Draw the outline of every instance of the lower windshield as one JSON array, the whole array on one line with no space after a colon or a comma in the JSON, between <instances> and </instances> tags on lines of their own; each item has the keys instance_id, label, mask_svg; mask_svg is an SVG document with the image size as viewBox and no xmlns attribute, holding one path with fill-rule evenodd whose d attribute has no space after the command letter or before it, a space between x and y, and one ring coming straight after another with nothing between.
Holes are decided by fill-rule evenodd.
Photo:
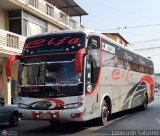
<instances>
[{"instance_id":1,"label":"lower windshield","mask_svg":"<svg viewBox=\"0 0 160 136\"><path fill-rule=\"evenodd\" d=\"M78 74L74 72L74 61L69 61L71 62L52 63L54 62L43 63L27 64L21 63L19 69L18 85L20 90L21 90L19 94L19 95L23 96L38 97L58 97L73 96L80 95L83 93L82 84L82 75L83 74L79 73Z\"/></svg>"}]
</instances>

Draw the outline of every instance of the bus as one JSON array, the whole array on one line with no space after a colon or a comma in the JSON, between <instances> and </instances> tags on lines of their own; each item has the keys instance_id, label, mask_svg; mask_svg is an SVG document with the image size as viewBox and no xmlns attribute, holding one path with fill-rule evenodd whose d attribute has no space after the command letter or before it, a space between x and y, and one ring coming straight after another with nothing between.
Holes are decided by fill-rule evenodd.
<instances>
[{"instance_id":1,"label":"bus","mask_svg":"<svg viewBox=\"0 0 160 136\"><path fill-rule=\"evenodd\" d=\"M103 35L93 31L87 31L85 32L73 30L64 30L54 33L46 33L29 37L26 39L23 50L21 55L15 55L9 58L6 67L6 71L7 77L10 77L12 63L16 60L19 60L18 81L17 85L18 97L18 107L23 119L30 120L46 120L53 124L60 122L78 121L81 122L94 119L97 124L102 125L106 124L107 120L114 113L133 108L138 107L144 110L147 108L147 104L154 100L154 95L154 73L153 62L149 59L110 39Z\"/></svg>"}]
</instances>

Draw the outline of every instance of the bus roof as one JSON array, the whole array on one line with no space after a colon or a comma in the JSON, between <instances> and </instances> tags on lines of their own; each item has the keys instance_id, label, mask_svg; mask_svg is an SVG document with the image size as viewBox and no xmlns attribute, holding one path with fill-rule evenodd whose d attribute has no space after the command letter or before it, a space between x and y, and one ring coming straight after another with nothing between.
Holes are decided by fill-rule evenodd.
<instances>
[{"instance_id":1,"label":"bus roof","mask_svg":"<svg viewBox=\"0 0 160 136\"><path fill-rule=\"evenodd\" d=\"M47 35L45 36L56 34L66 34L73 33L71 34L76 33L81 33L86 35L87 36L91 35L92 34L99 36L102 38L103 38L108 41L117 46L131 52L144 58L151 61L152 63L152 60L148 58L133 50L120 44L104 35L93 30L88 29L84 31L76 30L60 30L56 32L52 33L54 32L48 32L32 36L31 36L26 39L30 39L43 36Z\"/></svg>"},{"instance_id":2,"label":"bus roof","mask_svg":"<svg viewBox=\"0 0 160 136\"><path fill-rule=\"evenodd\" d=\"M46 36L48 35L59 34L75 33L82 33L87 34L85 32L76 30L58 30L60 31L52 32L47 32L39 34L34 35L27 38L27 39L39 37L47 35Z\"/></svg>"}]
</instances>

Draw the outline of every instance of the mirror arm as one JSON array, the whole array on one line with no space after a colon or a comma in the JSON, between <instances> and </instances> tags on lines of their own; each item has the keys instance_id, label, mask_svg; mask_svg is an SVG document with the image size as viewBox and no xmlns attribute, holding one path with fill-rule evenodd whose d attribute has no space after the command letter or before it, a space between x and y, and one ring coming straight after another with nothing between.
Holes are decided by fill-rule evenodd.
<instances>
[{"instance_id":1,"label":"mirror arm","mask_svg":"<svg viewBox=\"0 0 160 136\"><path fill-rule=\"evenodd\" d=\"M6 74L7 78L10 77L11 77L11 67L13 63L15 60L19 60L20 58L20 56L18 55L14 55L10 57L9 57L6 64Z\"/></svg>"},{"instance_id":2,"label":"mirror arm","mask_svg":"<svg viewBox=\"0 0 160 136\"><path fill-rule=\"evenodd\" d=\"M80 49L76 54L75 59L75 67L74 65L75 69L75 72L78 73L82 72L82 67L83 63L82 65L83 59L84 54L85 55L87 51L86 52L86 48L84 48Z\"/></svg>"}]
</instances>

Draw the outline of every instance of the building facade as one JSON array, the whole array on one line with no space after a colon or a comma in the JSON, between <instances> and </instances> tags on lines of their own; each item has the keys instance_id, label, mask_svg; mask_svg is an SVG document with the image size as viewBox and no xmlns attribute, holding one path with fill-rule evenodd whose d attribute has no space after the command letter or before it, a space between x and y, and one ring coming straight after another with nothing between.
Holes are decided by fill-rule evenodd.
<instances>
[{"instance_id":1,"label":"building facade","mask_svg":"<svg viewBox=\"0 0 160 136\"><path fill-rule=\"evenodd\" d=\"M125 45L123 46L128 46L129 43L128 42L125 38L118 33L102 33L102 34L115 41L120 44Z\"/></svg>"},{"instance_id":2,"label":"building facade","mask_svg":"<svg viewBox=\"0 0 160 136\"><path fill-rule=\"evenodd\" d=\"M88 14L75 2L71 0L0 0L0 55L0 68L1 66L0 73L0 98L4 98L6 103L11 103L11 97L17 99L17 91L16 86L18 70L18 62L15 62L12 67L12 71L11 75L12 75L10 84L8 83L5 72L5 68L7 60L11 55L20 54L22 50L24 42L26 37L45 32L54 32L59 30L68 29L72 29L83 30L87 28L81 24L81 16ZM80 23L72 18L74 16L80 16Z\"/></svg>"}]
</instances>

